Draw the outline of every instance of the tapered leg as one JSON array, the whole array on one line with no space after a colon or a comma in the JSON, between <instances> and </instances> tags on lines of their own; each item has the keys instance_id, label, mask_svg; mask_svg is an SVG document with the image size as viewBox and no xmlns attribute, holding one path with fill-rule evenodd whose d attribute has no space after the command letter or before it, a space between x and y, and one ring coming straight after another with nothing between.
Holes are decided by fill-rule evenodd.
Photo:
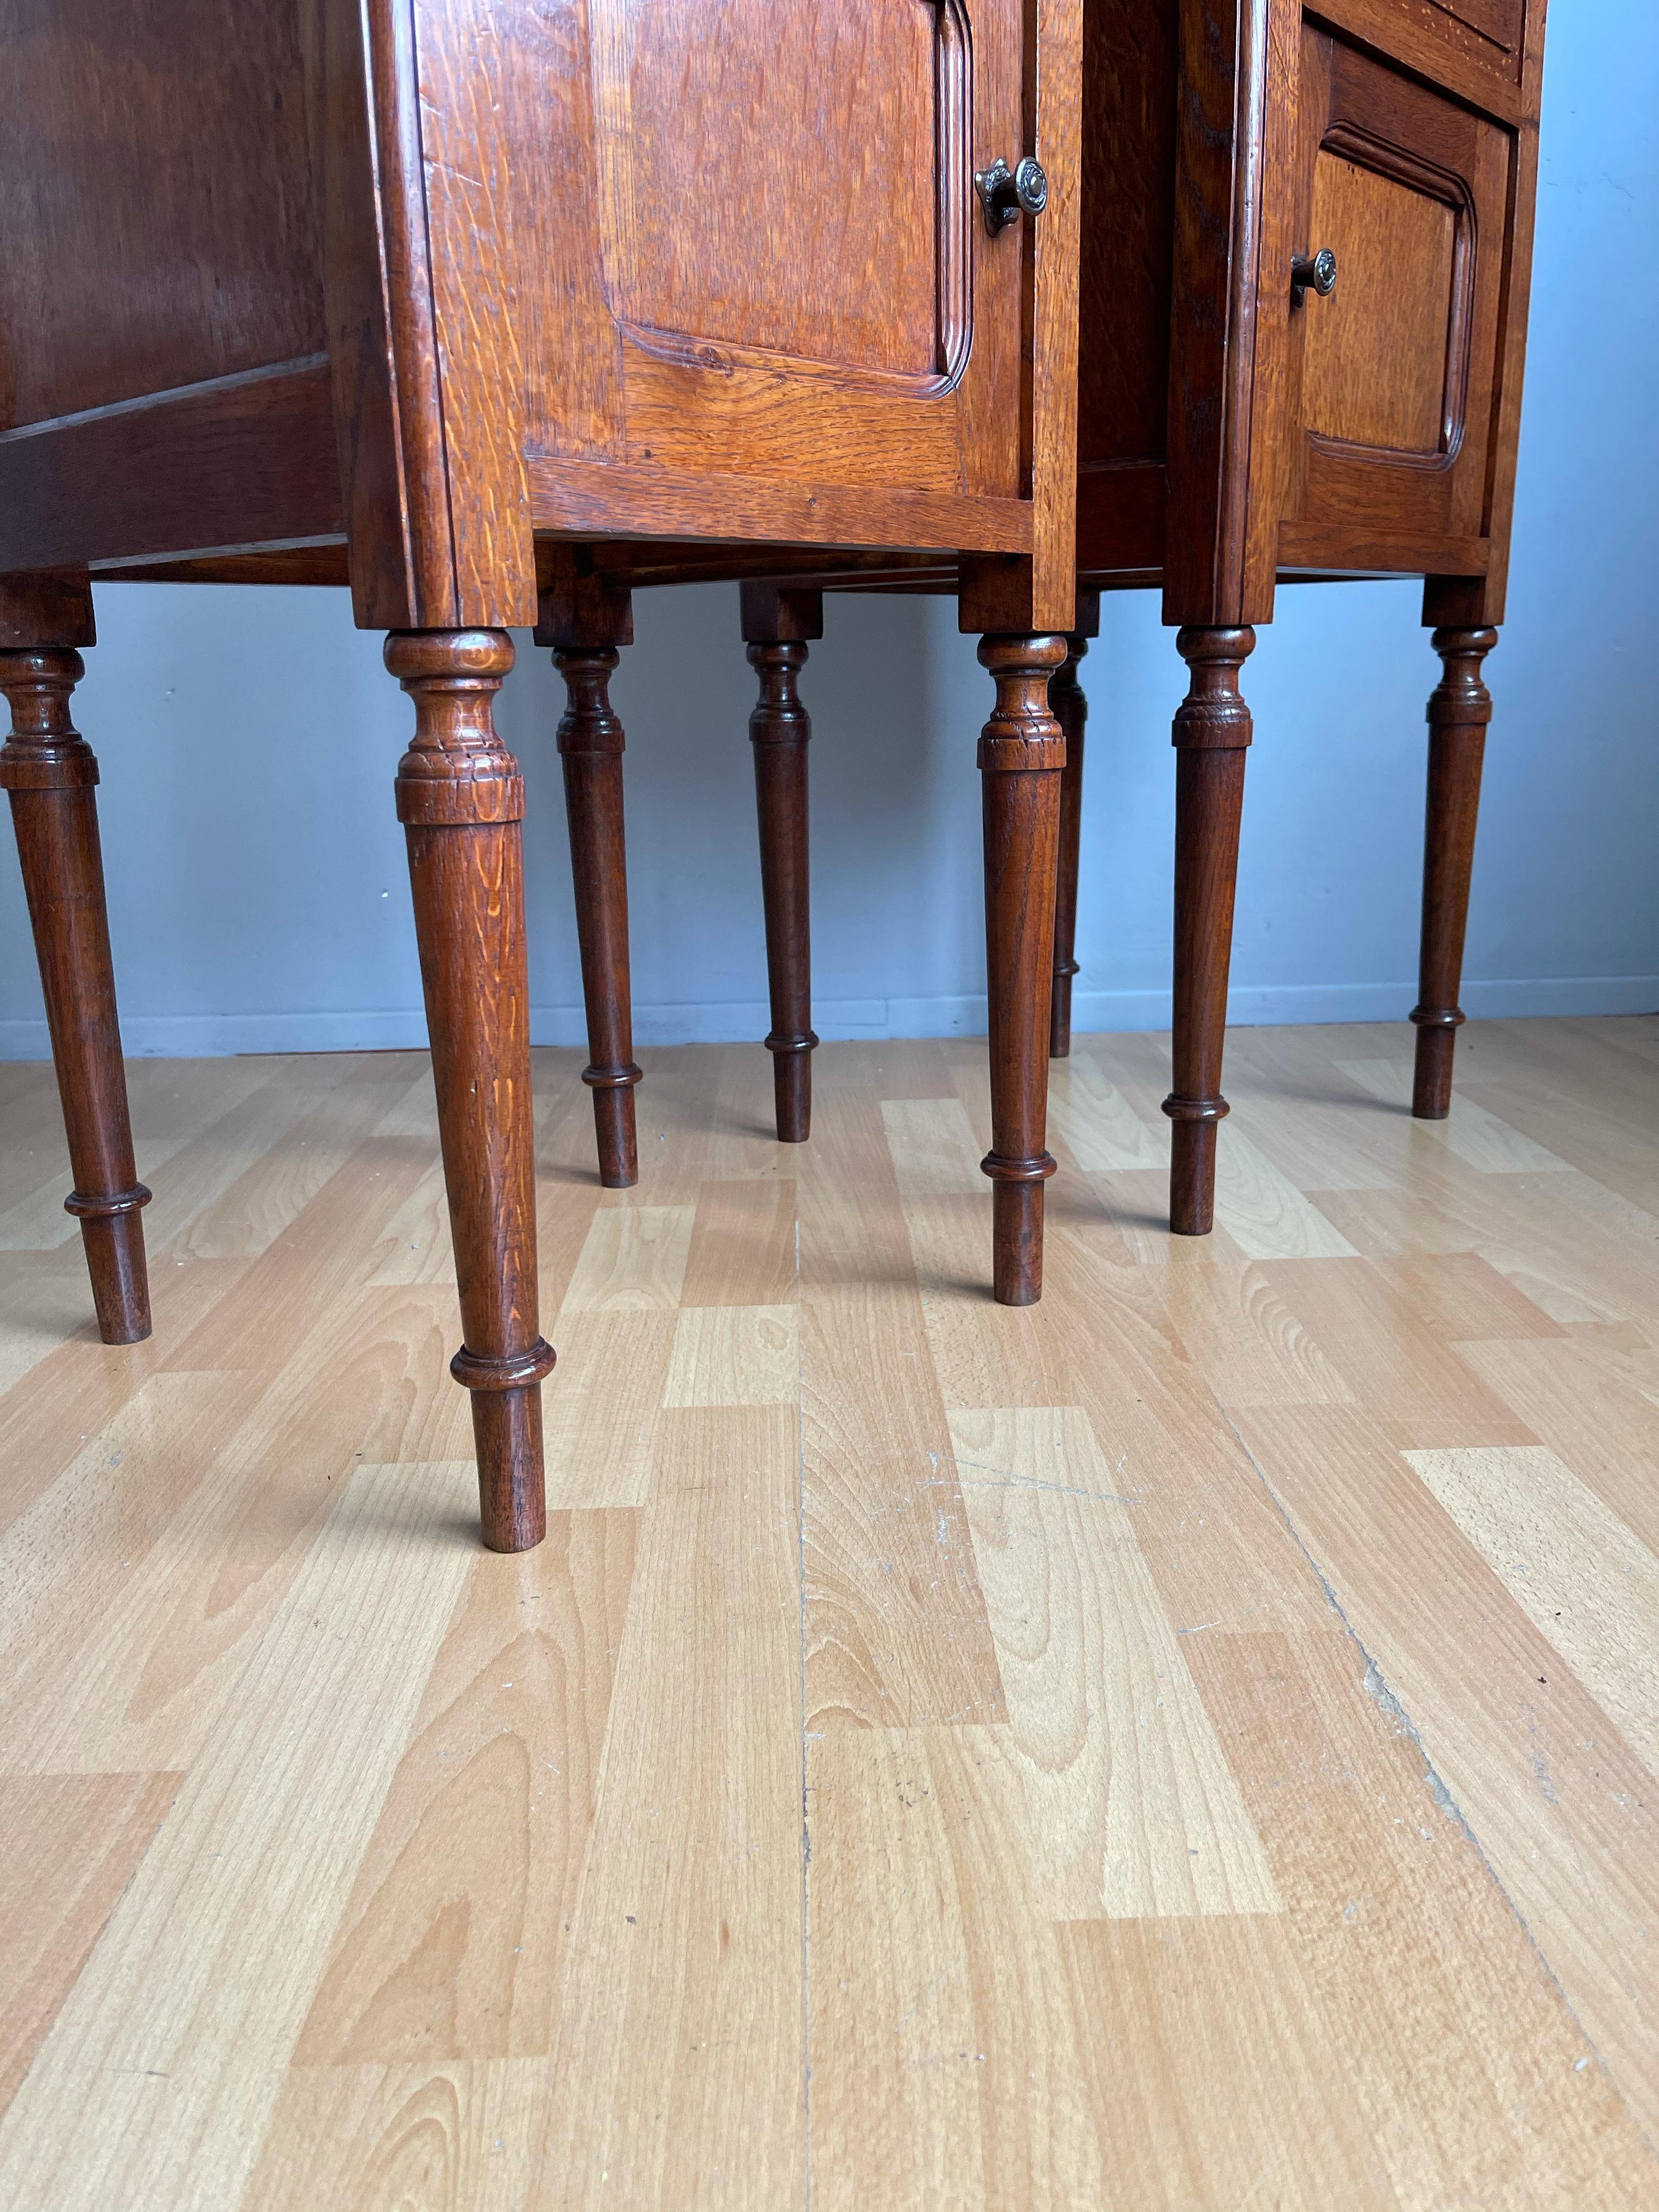
<instances>
[{"instance_id":1,"label":"tapered leg","mask_svg":"<svg viewBox=\"0 0 1659 2212\"><path fill-rule=\"evenodd\" d=\"M398 813L405 828L465 1339L451 1371L471 1392L484 1544L510 1553L532 1547L545 1534L540 1383L555 1361L538 1329L534 1155L522 873L523 785L516 761L493 729L492 701L514 659L512 642L502 630L393 632L386 641L385 663L415 702L416 732L397 778Z\"/></svg>"},{"instance_id":2,"label":"tapered leg","mask_svg":"<svg viewBox=\"0 0 1659 2212\"><path fill-rule=\"evenodd\" d=\"M1042 1292L1043 1185L1056 1164L1046 1149L1048 1065L1060 783L1066 740L1048 704L1048 678L1066 656L1066 641L1056 635L992 635L981 640L978 657L996 681L996 707L980 738L978 759L982 775L993 1146L981 1165L994 1182L994 1287L997 1302L1017 1306L1036 1303Z\"/></svg>"},{"instance_id":3,"label":"tapered leg","mask_svg":"<svg viewBox=\"0 0 1659 2212\"><path fill-rule=\"evenodd\" d=\"M1050 706L1066 741L1066 763L1061 776L1049 1055L1054 1059L1068 1058L1071 1047L1073 980L1079 971L1074 950L1080 835L1081 804L1087 700L1078 678L1079 665L1089 648L1086 637L1073 633L1066 638L1066 658L1049 684Z\"/></svg>"},{"instance_id":4,"label":"tapered leg","mask_svg":"<svg viewBox=\"0 0 1659 2212\"><path fill-rule=\"evenodd\" d=\"M70 721L69 699L85 667L77 650L48 646L0 652L0 684L12 708L12 732L0 755L0 782L9 793L36 948L74 1180L66 1208L80 1219L100 1337L106 1344L131 1344L151 1334L151 1317L141 1211L151 1194L137 1177L117 1014L94 792L99 775L95 757Z\"/></svg>"},{"instance_id":5,"label":"tapered leg","mask_svg":"<svg viewBox=\"0 0 1659 2212\"><path fill-rule=\"evenodd\" d=\"M807 659L807 640L822 636L822 593L745 583L742 588L742 616L748 659L759 677L760 696L749 722L755 767L771 1022L765 1044L773 1057L776 1128L780 1142L805 1143L810 1135L811 1098L811 1054L819 1041L811 1027L811 988L807 750L811 726L798 692L798 677Z\"/></svg>"},{"instance_id":6,"label":"tapered leg","mask_svg":"<svg viewBox=\"0 0 1659 2212\"><path fill-rule=\"evenodd\" d=\"M1249 628L1185 628L1177 635L1177 647L1191 671L1189 690L1174 720L1173 740L1177 750L1173 1043L1174 1087L1163 1109L1173 1121L1170 1198L1171 1229L1179 1235L1206 1235L1212 1227L1217 1128L1229 1109L1220 1091L1245 755L1253 734L1251 717L1239 688L1239 671L1256 641Z\"/></svg>"},{"instance_id":7,"label":"tapered leg","mask_svg":"<svg viewBox=\"0 0 1659 2212\"><path fill-rule=\"evenodd\" d=\"M622 766L625 733L608 700L608 683L620 656L611 646L574 646L556 650L553 657L566 683L569 702L557 731L563 769L590 1054L582 1079L592 1090L601 1184L607 1188L631 1188L639 1180L634 1088L642 1076L632 1056L631 998Z\"/></svg>"},{"instance_id":8,"label":"tapered leg","mask_svg":"<svg viewBox=\"0 0 1659 2212\"><path fill-rule=\"evenodd\" d=\"M1486 734L1493 708L1481 673L1485 657L1498 641L1496 628L1444 627L1434 629L1431 641L1443 665L1443 678L1431 695L1427 712L1430 732L1419 1003L1409 1017L1417 1028L1413 1114L1418 1118L1443 1120L1449 1112L1455 1032L1465 1018L1458 1002Z\"/></svg>"}]
</instances>

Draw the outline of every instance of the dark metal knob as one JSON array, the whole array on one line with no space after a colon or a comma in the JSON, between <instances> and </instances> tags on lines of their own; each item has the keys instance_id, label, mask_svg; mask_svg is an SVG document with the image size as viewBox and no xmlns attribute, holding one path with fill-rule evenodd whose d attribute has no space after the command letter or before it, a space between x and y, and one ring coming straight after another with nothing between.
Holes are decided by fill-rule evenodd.
<instances>
[{"instance_id":1,"label":"dark metal knob","mask_svg":"<svg viewBox=\"0 0 1659 2212\"><path fill-rule=\"evenodd\" d=\"M1320 297L1328 297L1334 290L1338 275L1336 256L1327 247L1310 256L1297 256L1292 260L1291 276L1292 299L1299 304L1310 288Z\"/></svg>"},{"instance_id":2,"label":"dark metal knob","mask_svg":"<svg viewBox=\"0 0 1659 2212\"><path fill-rule=\"evenodd\" d=\"M988 231L994 236L1015 220L1022 210L1033 216L1043 211L1048 198L1048 181L1042 165L1033 156L1024 156L1012 171L1000 155L987 169L975 173L974 184L983 205Z\"/></svg>"}]
</instances>

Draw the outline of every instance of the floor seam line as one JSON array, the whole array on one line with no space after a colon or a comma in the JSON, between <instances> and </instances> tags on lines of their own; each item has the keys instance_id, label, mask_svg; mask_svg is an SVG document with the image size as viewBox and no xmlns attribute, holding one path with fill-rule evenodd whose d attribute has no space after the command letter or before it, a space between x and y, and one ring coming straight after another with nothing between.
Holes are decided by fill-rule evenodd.
<instances>
[{"instance_id":1,"label":"floor seam line","mask_svg":"<svg viewBox=\"0 0 1659 2212\"><path fill-rule=\"evenodd\" d=\"M1209 1395L1290 1535L1316 1577L1328 1604L1366 1664L1364 1687L1380 1708L1403 1730L1419 1756L1428 1791L1441 1814L1455 1820L1468 1838L1486 1875L1512 1916L1625 2112L1651 2154L1659 2158L1659 2148L1629 2105L1622 2086L1583 2021L1541 1944L1429 1753L1420 1731L1353 1625L1332 1584L1256 1457L1212 1388L1206 1384Z\"/></svg>"}]
</instances>

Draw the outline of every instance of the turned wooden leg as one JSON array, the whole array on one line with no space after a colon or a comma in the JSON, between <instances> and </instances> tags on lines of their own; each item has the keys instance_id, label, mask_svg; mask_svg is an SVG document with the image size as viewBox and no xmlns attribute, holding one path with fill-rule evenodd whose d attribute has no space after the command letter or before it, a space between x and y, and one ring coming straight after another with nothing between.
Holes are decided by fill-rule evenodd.
<instances>
[{"instance_id":1,"label":"turned wooden leg","mask_svg":"<svg viewBox=\"0 0 1659 2212\"><path fill-rule=\"evenodd\" d=\"M451 1370L471 1394L484 1544L502 1553L529 1549L545 1534L540 1384L556 1359L538 1329L534 1153L522 872L523 785L516 761L493 729L492 700L514 659L512 642L502 630L393 632L384 648L386 665L415 702L416 736L398 769L396 795L407 842L465 1339Z\"/></svg>"},{"instance_id":2,"label":"turned wooden leg","mask_svg":"<svg viewBox=\"0 0 1659 2212\"><path fill-rule=\"evenodd\" d=\"M1071 1047L1073 979L1079 970L1074 952L1080 833L1081 805L1087 701L1078 677L1079 665L1089 648L1086 636L1073 634L1066 640L1066 658L1049 684L1050 706L1065 738L1066 760L1061 775L1049 1055L1053 1059L1067 1059Z\"/></svg>"},{"instance_id":3,"label":"turned wooden leg","mask_svg":"<svg viewBox=\"0 0 1659 2212\"><path fill-rule=\"evenodd\" d=\"M773 1056L776 1129L780 1142L805 1143L810 1135L811 1098L811 1054L819 1041L811 1027L811 993L807 750L811 726L796 688L811 640L822 636L822 594L744 583L740 597L748 659L759 675L760 697L750 720L756 778L771 1023L765 1045Z\"/></svg>"},{"instance_id":4,"label":"turned wooden leg","mask_svg":"<svg viewBox=\"0 0 1659 2212\"><path fill-rule=\"evenodd\" d=\"M1212 1227L1217 1128L1229 1108L1220 1091L1245 755L1252 737L1252 719L1239 689L1239 671L1256 641L1249 628L1182 628L1176 647L1191 670L1189 690L1175 719L1172 740L1177 750L1173 1036L1173 1091L1162 1109L1173 1121L1170 1200L1171 1229L1179 1235L1207 1235Z\"/></svg>"},{"instance_id":5,"label":"turned wooden leg","mask_svg":"<svg viewBox=\"0 0 1659 2212\"><path fill-rule=\"evenodd\" d=\"M100 1337L107 1344L135 1343L151 1334L151 1317L141 1211L151 1194L137 1176L116 1006L94 792L99 771L93 750L72 727L70 696L85 669L77 650L51 645L0 652L0 684L12 707L12 730L0 756L0 780L9 797L37 953L74 1181L66 1207L81 1223Z\"/></svg>"},{"instance_id":6,"label":"turned wooden leg","mask_svg":"<svg viewBox=\"0 0 1659 2212\"><path fill-rule=\"evenodd\" d=\"M1443 627L1434 629L1431 643L1443 663L1443 677L1431 695L1426 714L1430 729L1419 1002L1409 1017L1417 1028L1413 1113L1417 1118L1443 1120L1449 1112L1455 1032L1465 1018L1458 1002L1486 735L1493 709L1481 672L1485 657L1498 641L1492 627Z\"/></svg>"},{"instance_id":7,"label":"turned wooden leg","mask_svg":"<svg viewBox=\"0 0 1659 2212\"><path fill-rule=\"evenodd\" d=\"M982 776L993 1148L981 1164L994 1182L994 1287L997 1302L1020 1306L1037 1302L1042 1291L1043 1184L1056 1165L1046 1149L1048 1063L1060 781L1066 740L1048 704L1048 679L1067 654L1065 637L1044 635L988 635L981 641L978 657L996 681L996 705L979 741L978 760Z\"/></svg>"},{"instance_id":8,"label":"turned wooden leg","mask_svg":"<svg viewBox=\"0 0 1659 2212\"><path fill-rule=\"evenodd\" d=\"M567 684L568 702L556 733L563 769L590 1057L582 1079L592 1090L601 1184L607 1188L629 1188L639 1180L634 1088L642 1076L632 1056L631 997L622 769L624 732L608 698L608 681L620 657L611 645L574 645L556 649L553 658Z\"/></svg>"}]
</instances>

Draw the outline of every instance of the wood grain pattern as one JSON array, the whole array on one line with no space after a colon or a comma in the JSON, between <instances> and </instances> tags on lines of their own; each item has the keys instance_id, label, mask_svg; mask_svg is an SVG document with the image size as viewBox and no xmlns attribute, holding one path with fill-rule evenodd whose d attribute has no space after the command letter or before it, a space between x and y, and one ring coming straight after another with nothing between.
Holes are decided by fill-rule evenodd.
<instances>
[{"instance_id":1,"label":"wood grain pattern","mask_svg":"<svg viewBox=\"0 0 1659 2212\"><path fill-rule=\"evenodd\" d=\"M599 1771L634 1565L635 1515L626 1510L562 1514L519 1571L504 1576L478 1563L434 1661L404 1755L392 1780L292 2057L296 2068L545 2055L551 2044L554 1997L598 1798Z\"/></svg>"},{"instance_id":2,"label":"wood grain pattern","mask_svg":"<svg viewBox=\"0 0 1659 2212\"><path fill-rule=\"evenodd\" d=\"M402 632L527 623L537 591L535 535L667 537L726 549L726 574L743 574L751 544L1030 556L1036 591L1025 627L1069 623L1073 593L1082 0L910 0L834 19L798 0L563 0L505 13L485 0L376 0L253 23L218 0L190 0L166 38L127 0L106 20L68 0L6 15L28 115L0 160L0 203L21 242L0 295L0 568L159 563L175 576L350 581L359 623ZM1048 165L1048 209L992 236L974 199L975 170L1036 151Z\"/></svg>"},{"instance_id":3,"label":"wood grain pattern","mask_svg":"<svg viewBox=\"0 0 1659 2212\"><path fill-rule=\"evenodd\" d=\"M560 1990L547 2120L533 2193L554 2203L602 2202L608 2192L664 2203L695 2198L759 2208L799 2193L803 2152L799 1610L795 1419L781 1408L678 1411L665 1416L650 1511L635 1559L637 1589L619 1650L612 1723L586 1874L568 1933L569 1966ZM635 2100L632 2088L647 2050L653 2082L648 2100Z\"/></svg>"},{"instance_id":4,"label":"wood grain pattern","mask_svg":"<svg viewBox=\"0 0 1659 2212\"><path fill-rule=\"evenodd\" d=\"M0 568L93 562L140 563L154 556L234 553L264 541L306 543L337 537L344 523L335 454L327 360L314 354L203 385L185 385L143 404L115 407L0 435Z\"/></svg>"},{"instance_id":5,"label":"wood grain pattern","mask_svg":"<svg viewBox=\"0 0 1659 2212\"><path fill-rule=\"evenodd\" d=\"M1136 1540L1132 1505L1120 1494L1085 1413L1064 1408L1010 1413L953 1413L950 1431L1005 1692L1008 1723L976 1746L987 1782L1006 1784L1028 1832L1029 1881L1038 1910L1052 1920L1277 1912L1282 1903Z\"/></svg>"},{"instance_id":6,"label":"wood grain pattern","mask_svg":"<svg viewBox=\"0 0 1659 2212\"><path fill-rule=\"evenodd\" d=\"M545 2090L545 2067L537 2059L422 2063L291 2070L285 2079L243 2206L245 2212L287 2212L295 2203L369 2207L467 2208L467 2212L517 2212Z\"/></svg>"},{"instance_id":7,"label":"wood grain pattern","mask_svg":"<svg viewBox=\"0 0 1659 2212\"><path fill-rule=\"evenodd\" d=\"M0 1834L4 1838L0 1880L0 1974L9 1994L0 2044L0 2113L9 2105L66 1993L72 1988L112 1910L173 1802L181 1776L163 1774L49 1775L28 1779L9 1775L0 1792Z\"/></svg>"},{"instance_id":8,"label":"wood grain pattern","mask_svg":"<svg viewBox=\"0 0 1659 2212\"><path fill-rule=\"evenodd\" d=\"M1445 204L1327 150L1316 159L1309 236L1337 255L1340 314L1325 314L1317 298L1303 303L1307 318L1302 382L1303 419L1308 431L1342 443L1390 452L1432 455L1442 449L1449 328L1452 307L1455 216Z\"/></svg>"},{"instance_id":9,"label":"wood grain pattern","mask_svg":"<svg viewBox=\"0 0 1659 2212\"><path fill-rule=\"evenodd\" d=\"M9 2203L285 2212L295 2203L490 2212L626 2202L688 2211L797 2203L1065 2212L1079 2204L1601 2207L1634 2212L1654 2197L1654 1668L1659 1664L1659 1258L1639 1172L1652 1144L1659 1022L1482 1024L1461 1062L1496 1125L1464 1149L1410 1120L1394 1029L1244 1032L1230 1068L1235 1115L1265 1178L1238 1230L1289 1244L1316 1217L1355 1249L1251 1260L1224 1227L1200 1245L1164 1229L1158 1042L1080 1037L1059 1082L1088 1170L1063 1146L1041 1305L997 1306L980 1273L989 1073L973 1039L821 1048L814 1139L776 1176L768 1067L751 1046L664 1051L638 1194L599 1200L579 1051L538 1053L538 1128L564 1356L547 1387L551 1510L546 1542L512 1558L475 1547L465 1401L441 1372L453 1287L438 1276L385 1281L389 1228L430 1213L437 1115L417 1055L133 1071L134 1121L192 1152L234 1257L168 1256L155 1312L174 1357L80 1338L24 1364L0 1406L6 1692L0 1698L0 1942L8 1972L0 2178ZM0 1169L39 1137L48 1076L0 1068ZM295 1127L334 1146L328 1179L286 1213ZM40 1320L0 1297L0 1376ZM1544 1141L1559 1165L1518 1173L1516 1146Z\"/></svg>"},{"instance_id":10,"label":"wood grain pattern","mask_svg":"<svg viewBox=\"0 0 1659 2212\"><path fill-rule=\"evenodd\" d=\"M1659 1615L1659 1558L1553 1452L1540 1446L1466 1449L1407 1454L1419 1476L1504 1583L1520 1607L1588 1689L1655 1776L1659 1778L1659 1682L1654 1654L1646 1648L1647 1624Z\"/></svg>"},{"instance_id":11,"label":"wood grain pattern","mask_svg":"<svg viewBox=\"0 0 1659 2212\"><path fill-rule=\"evenodd\" d=\"M940 172L939 102L965 98L962 72L939 65L955 11L912 1L875 15L857 12L825 21L808 0L720 0L702 12L689 50L684 10L665 0L621 8L604 0L592 13L599 102L617 137L605 169L606 247L623 316L655 333L932 380L946 368L940 248L961 252L959 198L965 180ZM741 192L708 191L705 151L728 127L734 104L740 113L769 108L781 127L752 140ZM812 269L810 289L780 285L781 270ZM659 97L665 76L678 84L672 106Z\"/></svg>"},{"instance_id":12,"label":"wood grain pattern","mask_svg":"<svg viewBox=\"0 0 1659 2212\"><path fill-rule=\"evenodd\" d=\"M0 2175L15 2201L89 2204L118 2188L135 2206L219 2203L241 2194L320 1963L318 1954L343 1901L471 1555L463 1543L431 1541L429 1534L454 1507L456 1468L441 1462L420 1470L363 1468L345 1490L289 1596L288 1609L332 1632L270 1637L212 1752L186 1778L170 1819L179 1849L143 1861L0 2127ZM67 2138L30 2116L76 2106L89 2123ZM268 1853L286 1832L307 1846L274 1865ZM303 1941L288 1901L304 1894Z\"/></svg>"},{"instance_id":13,"label":"wood grain pattern","mask_svg":"<svg viewBox=\"0 0 1659 2212\"><path fill-rule=\"evenodd\" d=\"M278 10L252 21L223 0L185 0L163 20L135 0L40 7L10 0L0 19L15 108L0 162L0 208L14 244L0 276L0 326L8 335L0 375L0 431L320 352L324 341L299 10Z\"/></svg>"},{"instance_id":14,"label":"wood grain pattern","mask_svg":"<svg viewBox=\"0 0 1659 2212\"><path fill-rule=\"evenodd\" d=\"M799 1394L799 1316L794 1306L721 1306L708 1308L684 1307L677 1323L664 1402L671 1406L794 1405Z\"/></svg>"},{"instance_id":15,"label":"wood grain pattern","mask_svg":"<svg viewBox=\"0 0 1659 2212\"><path fill-rule=\"evenodd\" d=\"M1036 0L1031 49L1038 64L1025 94L1026 111L1033 113L1035 148L1049 175L1048 205L1031 229L1032 283L1028 465L1032 507L1030 629L1071 631L1076 614L1076 544L1081 176L1080 118L1083 59L1083 9L1070 0Z\"/></svg>"}]
</instances>

